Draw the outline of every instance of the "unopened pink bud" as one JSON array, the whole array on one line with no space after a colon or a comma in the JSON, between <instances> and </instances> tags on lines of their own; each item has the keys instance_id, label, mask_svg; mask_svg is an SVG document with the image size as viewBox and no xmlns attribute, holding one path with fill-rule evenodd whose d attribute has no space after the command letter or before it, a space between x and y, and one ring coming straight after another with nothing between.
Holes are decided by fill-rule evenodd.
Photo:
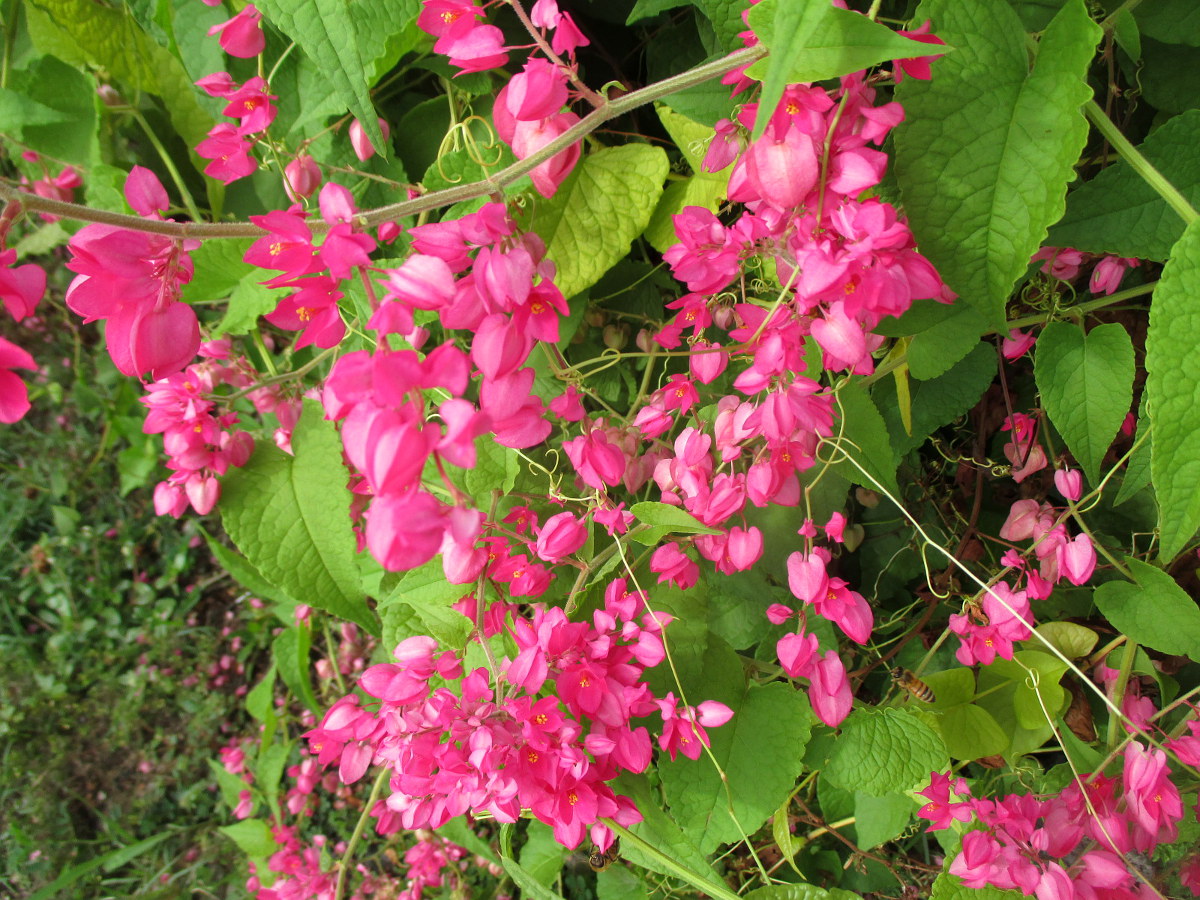
<instances>
[{"instance_id":1,"label":"unopened pink bud","mask_svg":"<svg viewBox=\"0 0 1200 900\"><path fill-rule=\"evenodd\" d=\"M285 169L285 188L295 197L306 198L312 195L321 184L321 175L319 167L314 159L310 156L304 155L288 163Z\"/></svg>"},{"instance_id":2,"label":"unopened pink bud","mask_svg":"<svg viewBox=\"0 0 1200 900\"><path fill-rule=\"evenodd\" d=\"M355 119L350 125L349 134L353 150L360 161L366 161L376 154L376 149L367 137L359 120ZM385 143L390 136L390 126L380 117L378 123Z\"/></svg>"}]
</instances>

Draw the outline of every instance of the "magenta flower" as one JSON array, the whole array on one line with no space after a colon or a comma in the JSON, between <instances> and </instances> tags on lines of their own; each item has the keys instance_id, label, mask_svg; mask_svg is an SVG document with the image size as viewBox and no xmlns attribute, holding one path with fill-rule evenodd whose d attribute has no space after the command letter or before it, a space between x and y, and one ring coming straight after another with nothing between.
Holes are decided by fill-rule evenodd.
<instances>
[{"instance_id":1,"label":"magenta flower","mask_svg":"<svg viewBox=\"0 0 1200 900\"><path fill-rule=\"evenodd\" d=\"M539 558L548 562L556 563L578 551L587 541L589 534L588 526L568 511L551 516L541 527L538 533L536 544L536 553Z\"/></svg>"},{"instance_id":2,"label":"magenta flower","mask_svg":"<svg viewBox=\"0 0 1200 900\"><path fill-rule=\"evenodd\" d=\"M842 662L836 651L830 650L815 663L815 671L810 675L809 698L813 709L820 721L835 729L848 716L853 704L853 694Z\"/></svg>"},{"instance_id":3,"label":"magenta flower","mask_svg":"<svg viewBox=\"0 0 1200 900\"><path fill-rule=\"evenodd\" d=\"M1165 752L1157 749L1147 749L1137 742L1132 742L1126 746L1123 773L1125 796L1129 814L1135 827L1134 844L1139 850L1148 850L1157 844L1174 841L1178 833L1176 824L1184 813L1179 791L1169 779Z\"/></svg>"},{"instance_id":4,"label":"magenta flower","mask_svg":"<svg viewBox=\"0 0 1200 900\"><path fill-rule=\"evenodd\" d=\"M349 136L353 151L360 161L366 161L376 154L376 149L369 140L362 125L358 119L354 119L349 128ZM384 119L378 118L378 125L385 143L390 137L390 127Z\"/></svg>"},{"instance_id":5,"label":"magenta flower","mask_svg":"<svg viewBox=\"0 0 1200 900\"><path fill-rule=\"evenodd\" d=\"M0 301L17 322L33 314L45 291L46 285L46 273L40 266L32 263L14 267L16 260L16 249L0 251Z\"/></svg>"},{"instance_id":6,"label":"magenta flower","mask_svg":"<svg viewBox=\"0 0 1200 900\"><path fill-rule=\"evenodd\" d=\"M227 123L219 123L211 129L207 138L199 143L195 149L198 156L211 160L204 170L208 176L227 184L250 175L257 169L257 163L249 152L252 146L251 142L242 136L234 125Z\"/></svg>"},{"instance_id":7,"label":"magenta flower","mask_svg":"<svg viewBox=\"0 0 1200 900\"><path fill-rule=\"evenodd\" d=\"M261 14L251 2L231 19L212 27L208 31L209 36L220 34L219 43L223 50L233 56L241 58L251 58L261 54L265 47L265 38L261 25Z\"/></svg>"},{"instance_id":8,"label":"magenta flower","mask_svg":"<svg viewBox=\"0 0 1200 900\"><path fill-rule=\"evenodd\" d=\"M968 822L973 818L972 805L967 801L953 801L950 793L969 798L970 792L965 781L959 778L953 778L947 773L931 772L929 786L916 794L926 798L930 801L919 809L917 816L931 821L927 831L943 830L949 827L953 821Z\"/></svg>"},{"instance_id":9,"label":"magenta flower","mask_svg":"<svg viewBox=\"0 0 1200 900\"><path fill-rule=\"evenodd\" d=\"M36 369L36 364L32 356L22 348L0 336L0 423L11 424L23 418L30 408L27 387L20 377L13 372L14 368Z\"/></svg>"}]
</instances>

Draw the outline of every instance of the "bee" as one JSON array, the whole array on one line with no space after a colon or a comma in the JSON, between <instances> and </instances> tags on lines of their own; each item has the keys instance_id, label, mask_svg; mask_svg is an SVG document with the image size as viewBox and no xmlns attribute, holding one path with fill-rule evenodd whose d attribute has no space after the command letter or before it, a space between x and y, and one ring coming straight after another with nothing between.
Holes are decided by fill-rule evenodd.
<instances>
[{"instance_id":1,"label":"bee","mask_svg":"<svg viewBox=\"0 0 1200 900\"><path fill-rule=\"evenodd\" d=\"M619 859L619 838L614 838L613 842L610 846L607 851L601 851L598 846L593 845L592 850L588 858L588 863L591 869L596 872L601 872L608 868L611 864Z\"/></svg>"},{"instance_id":2,"label":"bee","mask_svg":"<svg viewBox=\"0 0 1200 900\"><path fill-rule=\"evenodd\" d=\"M896 684L910 693L919 700L926 703L934 703L936 698L933 690L911 671L903 668L898 667L891 670L891 677Z\"/></svg>"}]
</instances>

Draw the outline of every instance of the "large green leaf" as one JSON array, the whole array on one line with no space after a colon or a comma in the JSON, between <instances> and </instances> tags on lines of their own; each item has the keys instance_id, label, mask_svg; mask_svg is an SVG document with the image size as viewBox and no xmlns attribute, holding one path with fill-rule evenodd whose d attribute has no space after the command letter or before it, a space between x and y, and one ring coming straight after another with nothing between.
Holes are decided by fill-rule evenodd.
<instances>
[{"instance_id":1,"label":"large green leaf","mask_svg":"<svg viewBox=\"0 0 1200 900\"><path fill-rule=\"evenodd\" d=\"M557 266L556 284L567 298L589 287L628 253L632 241L645 230L661 194L668 167L667 155L662 149L644 144L628 144L600 151L583 158L551 199L537 201L532 227L546 243L548 256Z\"/></svg>"},{"instance_id":2,"label":"large green leaf","mask_svg":"<svg viewBox=\"0 0 1200 900\"><path fill-rule=\"evenodd\" d=\"M936 63L932 81L906 79L895 92L906 109L906 122L896 130L896 173L909 219L922 251L938 268L946 282L995 327L1003 326L1006 297L1045 237L1047 227L1063 214L1066 187L1087 137L1088 125L1079 109L1093 94L1084 77L1101 32L1090 20L1084 0L1069 0L1046 29L1031 72L1023 27L1007 3L962 3L957 0L924 0L917 13L918 20L933 19L939 35L957 48Z\"/></svg>"},{"instance_id":3,"label":"large green leaf","mask_svg":"<svg viewBox=\"0 0 1200 900\"><path fill-rule=\"evenodd\" d=\"M1048 241L1052 246L1071 247L1091 252L1159 260L1165 260L1184 231L1184 221L1143 178L1122 160L1106 168L1090 181L1071 192L1063 219L1050 230ZM1200 204L1200 155L1194 151L1200 140L1200 110L1192 110L1171 119L1150 135L1138 148L1139 152L1194 205Z\"/></svg>"},{"instance_id":4,"label":"large green leaf","mask_svg":"<svg viewBox=\"0 0 1200 900\"><path fill-rule=\"evenodd\" d=\"M1163 42L1176 43L1185 43L1200 47L1200 7L1192 0L1157 0L1135 7L1134 16L1142 32L1147 36Z\"/></svg>"},{"instance_id":5,"label":"large green leaf","mask_svg":"<svg viewBox=\"0 0 1200 900\"><path fill-rule=\"evenodd\" d=\"M327 83L344 105L361 123L370 142L384 156L389 155L389 145L383 140L369 90L374 81L399 57L410 41L405 35L419 11L415 0L402 0L398 3L384 0L290 0L262 0L256 4L266 18L298 44L311 61L320 69Z\"/></svg>"},{"instance_id":6,"label":"large green leaf","mask_svg":"<svg viewBox=\"0 0 1200 900\"><path fill-rule=\"evenodd\" d=\"M930 896L932 900L1019 900L1024 896L1021 892L1014 890L1003 891L989 886L978 888L966 887L958 877L944 872L935 879Z\"/></svg>"},{"instance_id":7,"label":"large green leaf","mask_svg":"<svg viewBox=\"0 0 1200 900\"><path fill-rule=\"evenodd\" d=\"M15 73L11 82L13 89L0 89L0 132L12 136L37 151L62 161L88 166L98 155L95 83L91 77L51 56L44 56L27 70Z\"/></svg>"},{"instance_id":8,"label":"large green leaf","mask_svg":"<svg viewBox=\"0 0 1200 900\"><path fill-rule=\"evenodd\" d=\"M351 496L347 488L339 437L333 425L322 418L319 405L309 400L293 435L294 457L262 442L245 468L231 470L222 481L221 511L223 524L238 548L264 577L281 587L294 599L357 623L376 635L380 624L367 605L360 584L355 545L349 517Z\"/></svg>"},{"instance_id":9,"label":"large green leaf","mask_svg":"<svg viewBox=\"0 0 1200 900\"><path fill-rule=\"evenodd\" d=\"M199 104L192 79L175 56L148 36L133 17L118 9L86 0L29 0L25 5L31 36L39 49L71 64L97 66L130 89L148 91L161 97L176 130L190 148L204 139L214 120ZM193 155L193 163L203 162Z\"/></svg>"},{"instance_id":10,"label":"large green leaf","mask_svg":"<svg viewBox=\"0 0 1200 900\"><path fill-rule=\"evenodd\" d=\"M727 724L709 731L712 752L727 778L728 792L720 774L705 756L694 762L681 756L673 761L660 761L659 770L672 814L703 852L711 852L720 844L737 840L756 831L787 796L803 767L802 760L812 725L810 706L803 694L779 682L765 685L749 685L738 702L729 703L735 714ZM737 824L729 816L730 795Z\"/></svg>"},{"instance_id":11,"label":"large green leaf","mask_svg":"<svg viewBox=\"0 0 1200 900\"><path fill-rule=\"evenodd\" d=\"M1130 557L1125 561L1137 583L1110 581L1097 588L1094 597L1097 608L1114 626L1132 641L1162 652L1195 657L1200 646L1200 608L1169 574L1158 568Z\"/></svg>"},{"instance_id":12,"label":"large green leaf","mask_svg":"<svg viewBox=\"0 0 1200 900\"><path fill-rule=\"evenodd\" d=\"M979 706L970 703L957 705L945 710L938 723L949 754L952 758L960 760L972 760L1003 753L1009 745L1009 738L990 713Z\"/></svg>"},{"instance_id":13,"label":"large green leaf","mask_svg":"<svg viewBox=\"0 0 1200 900\"><path fill-rule=\"evenodd\" d=\"M1174 248L1154 294L1146 343L1147 376L1144 405L1149 414L1152 431L1151 469L1154 488L1159 503L1160 553L1163 558L1174 557L1200 526L1200 405L1196 401L1196 385L1200 383L1200 356L1195 352L1200 343L1200 309L1195 302L1200 293L1200 221L1190 224Z\"/></svg>"},{"instance_id":14,"label":"large green leaf","mask_svg":"<svg viewBox=\"0 0 1200 900\"><path fill-rule=\"evenodd\" d=\"M821 3L797 3L793 0L762 0L751 8L748 20L751 28L769 51L768 57L751 65L746 74L763 81L763 91L753 133L755 139L760 136L788 84L820 81L838 77L893 59L945 54L949 48L911 40L857 12Z\"/></svg>"},{"instance_id":15,"label":"large green leaf","mask_svg":"<svg viewBox=\"0 0 1200 900\"><path fill-rule=\"evenodd\" d=\"M947 752L942 740L933 729L916 717L898 709L860 709L853 711L844 724L823 773L834 785L849 791L860 791L873 796L910 790L928 782L930 772L943 770L947 763Z\"/></svg>"},{"instance_id":16,"label":"large green leaf","mask_svg":"<svg viewBox=\"0 0 1200 900\"><path fill-rule=\"evenodd\" d=\"M1100 463L1130 408L1135 371L1134 350L1127 332L1121 325L1113 323L1096 326L1086 334L1077 326L1056 322L1046 326L1038 340L1035 362L1035 378L1044 408L1094 486L1098 483Z\"/></svg>"}]
</instances>

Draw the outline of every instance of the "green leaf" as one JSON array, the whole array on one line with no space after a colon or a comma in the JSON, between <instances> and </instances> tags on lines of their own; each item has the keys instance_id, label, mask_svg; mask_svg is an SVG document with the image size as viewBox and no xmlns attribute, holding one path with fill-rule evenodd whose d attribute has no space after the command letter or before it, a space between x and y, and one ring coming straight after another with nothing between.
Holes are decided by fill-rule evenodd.
<instances>
[{"instance_id":1,"label":"green leaf","mask_svg":"<svg viewBox=\"0 0 1200 900\"><path fill-rule=\"evenodd\" d=\"M1035 630L1052 646L1069 659L1080 659L1091 653L1098 640L1098 634L1090 628L1068 621L1050 621L1038 625ZM1032 639L1028 642L1031 647L1041 647L1041 642Z\"/></svg>"},{"instance_id":2,"label":"green leaf","mask_svg":"<svg viewBox=\"0 0 1200 900\"><path fill-rule=\"evenodd\" d=\"M274 703L274 687L276 676L276 668L272 665L257 685L248 692L246 696L245 706L248 713L259 722L264 722L273 715Z\"/></svg>"},{"instance_id":3,"label":"green leaf","mask_svg":"<svg viewBox=\"0 0 1200 900\"><path fill-rule=\"evenodd\" d=\"M963 885L961 879L956 876L945 873L938 875L934 882L930 896L931 900L1019 900L1024 896L1021 892L1013 890L1001 890L988 886L980 888L969 888Z\"/></svg>"},{"instance_id":4,"label":"green leaf","mask_svg":"<svg viewBox=\"0 0 1200 900\"><path fill-rule=\"evenodd\" d=\"M905 830L911 819L913 811L917 808L908 796L901 794L893 794L883 797L876 797L860 792L854 792L854 808L856 837L856 844L864 849L871 849L895 838Z\"/></svg>"},{"instance_id":5,"label":"green leaf","mask_svg":"<svg viewBox=\"0 0 1200 900\"><path fill-rule=\"evenodd\" d=\"M838 472L853 483L874 489L880 484L894 495L899 493L895 475L896 465L886 424L867 391L857 385L846 385L836 394L842 410L843 441L838 449L857 462L872 477L868 477L856 466L846 460L835 467ZM840 423L835 423L835 437Z\"/></svg>"},{"instance_id":6,"label":"green leaf","mask_svg":"<svg viewBox=\"0 0 1200 900\"><path fill-rule=\"evenodd\" d=\"M67 63L96 66L134 90L148 91L161 97L175 129L190 148L203 141L214 119L199 105L192 80L179 61L170 51L154 42L125 11L86 0L29 0L25 5L31 37L37 47ZM193 153L191 158L194 164L202 163Z\"/></svg>"},{"instance_id":7,"label":"green leaf","mask_svg":"<svg viewBox=\"0 0 1200 900\"><path fill-rule=\"evenodd\" d=\"M768 886L752 891L744 895L744 900L860 900L859 896L850 891L838 888L824 889L811 884L801 883Z\"/></svg>"},{"instance_id":8,"label":"green leaf","mask_svg":"<svg viewBox=\"0 0 1200 900\"><path fill-rule=\"evenodd\" d=\"M232 810L238 805L241 791L247 788L246 783L238 776L226 770L222 764L216 760L208 759L208 764L213 775L216 779L223 802Z\"/></svg>"},{"instance_id":9,"label":"green leaf","mask_svg":"<svg viewBox=\"0 0 1200 900\"><path fill-rule=\"evenodd\" d=\"M1132 342L1123 326L1113 323L1096 326L1086 335L1079 327L1061 322L1053 322L1046 326L1038 340L1035 361L1035 377L1044 409L1094 486L1099 482L1101 462L1131 406L1135 364Z\"/></svg>"},{"instance_id":10,"label":"green leaf","mask_svg":"<svg viewBox=\"0 0 1200 900\"><path fill-rule=\"evenodd\" d=\"M660 120L672 140L679 149L693 172L699 173L709 145L714 138L715 132L713 127L700 123L662 104L657 104L656 111Z\"/></svg>"},{"instance_id":11,"label":"green leaf","mask_svg":"<svg viewBox=\"0 0 1200 900\"><path fill-rule=\"evenodd\" d=\"M403 0L399 3L382 0L355 0L354 4L342 0L262 0L257 6L267 19L298 44L305 54L320 70L329 86L344 105L360 122L370 142L383 157L390 155L390 146L383 138L368 88L406 49L398 39L415 18L418 9L415 0Z\"/></svg>"},{"instance_id":12,"label":"green leaf","mask_svg":"<svg viewBox=\"0 0 1200 900\"><path fill-rule=\"evenodd\" d=\"M562 870L567 851L555 838L551 827L539 821L530 821L526 834L527 838L519 853L520 866L536 881L547 888L554 883Z\"/></svg>"},{"instance_id":13,"label":"green leaf","mask_svg":"<svg viewBox=\"0 0 1200 900\"><path fill-rule=\"evenodd\" d=\"M912 435L905 432L898 407L894 379L884 378L873 387L872 395L888 427L896 464L910 451L923 444L928 436L938 429L964 414L974 406L995 377L997 366L996 350L991 343L977 342L974 349L945 373L927 381L914 380L910 383Z\"/></svg>"},{"instance_id":14,"label":"green leaf","mask_svg":"<svg viewBox=\"0 0 1200 900\"><path fill-rule=\"evenodd\" d=\"M939 721L940 730L948 752L953 759L972 760L1003 753L1009 747L1009 738L991 714L975 704L961 704L946 709Z\"/></svg>"},{"instance_id":15,"label":"green leaf","mask_svg":"<svg viewBox=\"0 0 1200 900\"><path fill-rule=\"evenodd\" d=\"M597 900L648 900L649 895L646 883L627 867L614 865L596 874L596 892Z\"/></svg>"},{"instance_id":16,"label":"green leaf","mask_svg":"<svg viewBox=\"0 0 1200 900\"><path fill-rule=\"evenodd\" d=\"M737 35L746 28L740 15L747 5L742 0L692 0L693 5L699 8L711 23L721 44L727 52L739 49L742 45Z\"/></svg>"},{"instance_id":17,"label":"green leaf","mask_svg":"<svg viewBox=\"0 0 1200 900\"><path fill-rule=\"evenodd\" d=\"M835 786L876 796L911 790L928 782L930 771L942 771L947 763L947 752L941 738L926 724L914 716L898 709L859 709L852 712L844 723L823 773Z\"/></svg>"},{"instance_id":18,"label":"green leaf","mask_svg":"<svg viewBox=\"0 0 1200 900\"><path fill-rule=\"evenodd\" d=\"M268 802L273 809L277 807L282 776L293 746L292 742L275 742L263 746L259 754L254 770L254 783L265 792Z\"/></svg>"},{"instance_id":19,"label":"green leaf","mask_svg":"<svg viewBox=\"0 0 1200 900\"><path fill-rule=\"evenodd\" d=\"M763 81L763 91L751 140L758 140L788 84L821 81L838 77L890 60L946 54L951 48L914 41L856 12L818 3L797 3L792 0L763 0L751 8L748 20L750 27L769 51L768 58L753 63L747 70L748 76Z\"/></svg>"},{"instance_id":20,"label":"green leaf","mask_svg":"<svg viewBox=\"0 0 1200 900\"><path fill-rule=\"evenodd\" d=\"M908 349L907 359L911 374L918 380L929 381L945 373L962 360L979 345L979 336L989 329L986 320L976 309L965 303L957 303L948 317L915 334Z\"/></svg>"},{"instance_id":21,"label":"green leaf","mask_svg":"<svg viewBox=\"0 0 1200 900\"><path fill-rule=\"evenodd\" d=\"M385 643L391 649L404 638L419 633L429 634L445 647L458 648L463 646L472 627L469 619L450 606L475 589L474 583L454 585L446 581L440 556L418 568L406 573L389 596L379 601L380 615L392 622L390 639L385 628ZM410 609L416 616L416 621L405 613ZM403 633L399 630L418 629ZM395 607L400 607L399 616Z\"/></svg>"},{"instance_id":22,"label":"green leaf","mask_svg":"<svg viewBox=\"0 0 1200 900\"><path fill-rule=\"evenodd\" d=\"M548 257L557 264L556 284L567 299L589 287L628 253L632 241L645 230L661 194L669 165L665 151L644 144L628 144L603 150L583 158L551 199L537 201L531 226L546 243Z\"/></svg>"},{"instance_id":23,"label":"green leaf","mask_svg":"<svg viewBox=\"0 0 1200 900\"><path fill-rule=\"evenodd\" d=\"M52 56L44 56L26 71L16 72L11 80L12 90L0 89L0 132L18 139L33 149L61 161L86 166L99 157L97 138L96 86L93 78Z\"/></svg>"},{"instance_id":24,"label":"green leaf","mask_svg":"<svg viewBox=\"0 0 1200 900\"><path fill-rule=\"evenodd\" d=\"M248 856L254 859L263 859L275 853L278 849L269 825L264 819L247 819L232 825L219 828L220 832L233 841Z\"/></svg>"},{"instance_id":25,"label":"green leaf","mask_svg":"<svg viewBox=\"0 0 1200 900\"><path fill-rule=\"evenodd\" d=\"M499 445L489 434L475 439L476 457L476 466L465 471L464 481L467 492L476 499L476 503L479 508L486 510L490 503L490 495L493 490L498 490L506 495L512 491L520 471L520 458L515 450Z\"/></svg>"},{"instance_id":26,"label":"green leaf","mask_svg":"<svg viewBox=\"0 0 1200 900\"><path fill-rule=\"evenodd\" d=\"M1128 557L1125 561L1137 584L1121 581L1107 582L1096 589L1094 599L1097 608L1115 628L1128 636L1129 640L1164 653L1196 657L1200 643L1200 611L1195 602L1168 573L1159 568Z\"/></svg>"},{"instance_id":27,"label":"green leaf","mask_svg":"<svg viewBox=\"0 0 1200 900\"><path fill-rule=\"evenodd\" d=\"M1196 401L1195 385L1200 383L1200 356L1195 351L1200 342L1200 312L1194 299L1200 295L1200 221L1190 224L1174 248L1154 293L1146 342L1146 383L1144 405L1149 414L1152 432L1151 468L1154 488L1159 503L1160 557L1169 559L1177 554L1200 526L1200 405Z\"/></svg>"},{"instance_id":28,"label":"green leaf","mask_svg":"<svg viewBox=\"0 0 1200 900\"><path fill-rule=\"evenodd\" d=\"M722 533L706 526L692 515L680 507L656 501L637 502L629 510L639 522L650 527L633 535L633 539L647 546L657 544L666 534L701 534L714 535Z\"/></svg>"},{"instance_id":29,"label":"green leaf","mask_svg":"<svg viewBox=\"0 0 1200 900\"><path fill-rule=\"evenodd\" d=\"M460 816L445 823L436 830L437 835L449 840L456 844L489 861L498 864L499 859L491 845L483 841L468 825L464 817Z\"/></svg>"},{"instance_id":30,"label":"green leaf","mask_svg":"<svg viewBox=\"0 0 1200 900\"><path fill-rule=\"evenodd\" d=\"M333 424L322 419L320 405L308 400L293 435L294 457L262 442L245 468L231 470L222 481L221 513L224 526L239 549L265 578L281 587L295 599L361 625L371 633L379 635L379 622L367 606L360 584L355 545L349 517L351 495L346 487L340 440Z\"/></svg>"},{"instance_id":31,"label":"green leaf","mask_svg":"<svg viewBox=\"0 0 1200 900\"><path fill-rule=\"evenodd\" d=\"M564 900L561 896L540 883L536 878L515 860L502 855L501 863L505 871L522 891L523 896L529 900Z\"/></svg>"},{"instance_id":32,"label":"green leaf","mask_svg":"<svg viewBox=\"0 0 1200 900\"><path fill-rule=\"evenodd\" d=\"M1183 236L1185 222L1148 183L1121 159L1070 193L1064 218L1050 230L1048 241L1052 246L1071 247L1091 252L1164 261L1172 252L1172 246ZM1200 204L1200 155L1193 152L1200 141L1200 110L1191 110L1169 120L1147 137L1137 150L1194 205Z\"/></svg>"},{"instance_id":33,"label":"green leaf","mask_svg":"<svg viewBox=\"0 0 1200 900\"><path fill-rule=\"evenodd\" d=\"M630 831L686 868L717 885L723 883L703 853L695 846L663 808L660 794L657 789L652 793L646 776L625 773L612 782L615 792L631 798L643 816L642 821L631 827ZM629 841L623 843L621 854L634 864L662 874L674 876L678 874L655 856L642 852Z\"/></svg>"},{"instance_id":34,"label":"green leaf","mask_svg":"<svg viewBox=\"0 0 1200 900\"><path fill-rule=\"evenodd\" d=\"M690 5L693 0L638 0L627 17L625 24L629 25L641 20L655 16L662 12L681 6Z\"/></svg>"},{"instance_id":35,"label":"green leaf","mask_svg":"<svg viewBox=\"0 0 1200 900\"><path fill-rule=\"evenodd\" d=\"M278 673L293 695L315 714L322 713L312 688L310 671L309 656L311 634L308 626L297 626L293 625L286 628L277 635L272 643L272 654Z\"/></svg>"},{"instance_id":36,"label":"green leaf","mask_svg":"<svg viewBox=\"0 0 1200 900\"><path fill-rule=\"evenodd\" d=\"M206 535L208 546L221 567L245 589L256 595L290 607L296 606L297 602L277 586L272 584L242 555L218 542L210 536Z\"/></svg>"},{"instance_id":37,"label":"green leaf","mask_svg":"<svg viewBox=\"0 0 1200 900\"><path fill-rule=\"evenodd\" d=\"M933 80L904 79L895 94L906 110L906 122L896 130L896 171L910 223L922 250L964 302L976 308L993 327L1003 327L1006 298L1045 237L1047 227L1062 216L1066 188L1089 132L1080 108L1093 95L1085 76L1101 32L1089 17L1084 0L1069 0L1046 29L1030 72L1025 35L1017 16L1006 3L962 3L957 0L924 0L916 17L933 19L938 33L957 49L937 62Z\"/></svg>"},{"instance_id":38,"label":"green leaf","mask_svg":"<svg viewBox=\"0 0 1200 900\"><path fill-rule=\"evenodd\" d=\"M812 725L810 706L803 694L779 682L765 685L751 684L738 701L727 704L735 711L732 719L721 727L708 730L712 753L728 778L728 791L732 794L734 814L746 834L753 834L787 797L803 767L802 760ZM709 853L722 843L736 841L743 834L728 813L729 795L717 771L705 756L694 762L682 756L673 761L660 761L659 770L672 814L703 852Z\"/></svg>"},{"instance_id":39,"label":"green leaf","mask_svg":"<svg viewBox=\"0 0 1200 900\"><path fill-rule=\"evenodd\" d=\"M1130 499L1150 484L1151 476L1152 442L1151 427L1147 416L1144 411L1145 402L1143 393L1142 407L1139 411L1138 419L1134 434L1135 438L1146 437L1134 449L1126 465L1126 470L1113 505L1118 506Z\"/></svg>"},{"instance_id":40,"label":"green leaf","mask_svg":"<svg viewBox=\"0 0 1200 900\"><path fill-rule=\"evenodd\" d=\"M1157 40L1170 43L1185 43L1200 47L1200 8L1191 0L1155 0L1155 2L1145 3L1136 8L1133 14L1142 33Z\"/></svg>"},{"instance_id":41,"label":"green leaf","mask_svg":"<svg viewBox=\"0 0 1200 900\"><path fill-rule=\"evenodd\" d=\"M1066 707L1068 700L1066 691L1058 684L1068 665L1050 654L1036 650L1022 650L1016 652L1011 660L997 658L992 664L981 670L979 686L981 694L1006 682L1013 686L1012 707L1019 727L1032 731L1049 726Z\"/></svg>"}]
</instances>

